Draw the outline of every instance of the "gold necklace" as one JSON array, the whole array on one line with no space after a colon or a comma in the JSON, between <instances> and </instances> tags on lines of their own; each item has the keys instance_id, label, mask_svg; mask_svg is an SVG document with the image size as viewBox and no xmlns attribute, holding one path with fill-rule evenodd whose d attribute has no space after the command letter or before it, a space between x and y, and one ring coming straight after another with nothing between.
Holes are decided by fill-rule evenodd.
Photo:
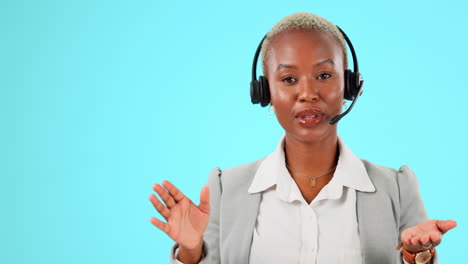
<instances>
[{"instance_id":1,"label":"gold necklace","mask_svg":"<svg viewBox=\"0 0 468 264\"><path fill-rule=\"evenodd\" d=\"M314 177L299 173L294 172L290 167L286 164L287 169L292 173L297 176L305 177L310 179L310 182L311 186L315 187L316 185L317 178L324 176L328 174L336 169L336 166L330 170L318 176L316 176Z\"/></svg>"}]
</instances>

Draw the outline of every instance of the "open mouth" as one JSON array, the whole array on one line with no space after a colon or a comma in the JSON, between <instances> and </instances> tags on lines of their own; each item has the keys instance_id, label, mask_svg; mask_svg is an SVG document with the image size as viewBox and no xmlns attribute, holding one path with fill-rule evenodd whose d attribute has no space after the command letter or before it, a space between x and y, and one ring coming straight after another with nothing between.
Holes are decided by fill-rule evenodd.
<instances>
[{"instance_id":1,"label":"open mouth","mask_svg":"<svg viewBox=\"0 0 468 264\"><path fill-rule=\"evenodd\" d=\"M313 108L315 109L306 109L299 112L295 115L295 117L299 124L305 127L311 127L315 126L320 123L322 119L324 114L318 109Z\"/></svg>"}]
</instances>

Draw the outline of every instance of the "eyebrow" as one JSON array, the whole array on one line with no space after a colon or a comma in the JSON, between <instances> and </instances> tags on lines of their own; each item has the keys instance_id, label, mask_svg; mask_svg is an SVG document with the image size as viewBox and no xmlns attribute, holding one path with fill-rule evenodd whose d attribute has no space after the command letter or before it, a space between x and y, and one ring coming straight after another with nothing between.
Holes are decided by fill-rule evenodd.
<instances>
[{"instance_id":1,"label":"eyebrow","mask_svg":"<svg viewBox=\"0 0 468 264\"><path fill-rule=\"evenodd\" d=\"M326 63L330 64L335 65L334 61L331 59L326 59L324 60L319 62L314 65L315 66L323 65L324 64L328 64ZM284 64L280 64L276 69L276 71L278 71L284 68L297 68L296 66L292 65Z\"/></svg>"},{"instance_id":2,"label":"eyebrow","mask_svg":"<svg viewBox=\"0 0 468 264\"><path fill-rule=\"evenodd\" d=\"M285 64L281 64L277 67L276 71L278 71L284 68L298 68L292 65Z\"/></svg>"},{"instance_id":3,"label":"eyebrow","mask_svg":"<svg viewBox=\"0 0 468 264\"><path fill-rule=\"evenodd\" d=\"M315 66L322 65L328 63L334 65L335 65L334 61L331 59L326 59L322 61L317 63Z\"/></svg>"}]
</instances>

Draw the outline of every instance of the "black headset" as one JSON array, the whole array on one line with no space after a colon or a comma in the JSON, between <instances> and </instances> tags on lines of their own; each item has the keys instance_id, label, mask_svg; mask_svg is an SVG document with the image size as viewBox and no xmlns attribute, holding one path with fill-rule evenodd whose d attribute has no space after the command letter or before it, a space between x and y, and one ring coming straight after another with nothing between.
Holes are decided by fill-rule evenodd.
<instances>
[{"instance_id":1,"label":"black headset","mask_svg":"<svg viewBox=\"0 0 468 264\"><path fill-rule=\"evenodd\" d=\"M346 69L344 73L344 79L345 83L344 92L344 99L353 101L349 108L343 113L331 119L329 124L335 124L351 110L358 98L363 93L363 85L364 81L359 71L358 61L352 43L342 29L337 26L337 27L343 36L351 52L353 60L353 71ZM254 104L259 104L263 107L267 106L270 102L270 91L268 81L264 76L259 76L259 79L256 78L256 72L257 64L262 45L267 35L265 35L258 46L254 56L252 68L252 80L250 84L250 90L251 102Z\"/></svg>"}]
</instances>

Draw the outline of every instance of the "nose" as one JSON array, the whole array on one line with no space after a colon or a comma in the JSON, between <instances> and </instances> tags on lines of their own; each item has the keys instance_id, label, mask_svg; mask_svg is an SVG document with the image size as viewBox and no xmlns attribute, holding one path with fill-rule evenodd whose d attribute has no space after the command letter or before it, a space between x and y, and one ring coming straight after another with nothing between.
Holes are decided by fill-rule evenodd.
<instances>
[{"instance_id":1,"label":"nose","mask_svg":"<svg viewBox=\"0 0 468 264\"><path fill-rule=\"evenodd\" d=\"M315 85L314 84L312 80L304 80L299 87L298 100L301 102L315 102L319 100L317 86Z\"/></svg>"}]
</instances>

